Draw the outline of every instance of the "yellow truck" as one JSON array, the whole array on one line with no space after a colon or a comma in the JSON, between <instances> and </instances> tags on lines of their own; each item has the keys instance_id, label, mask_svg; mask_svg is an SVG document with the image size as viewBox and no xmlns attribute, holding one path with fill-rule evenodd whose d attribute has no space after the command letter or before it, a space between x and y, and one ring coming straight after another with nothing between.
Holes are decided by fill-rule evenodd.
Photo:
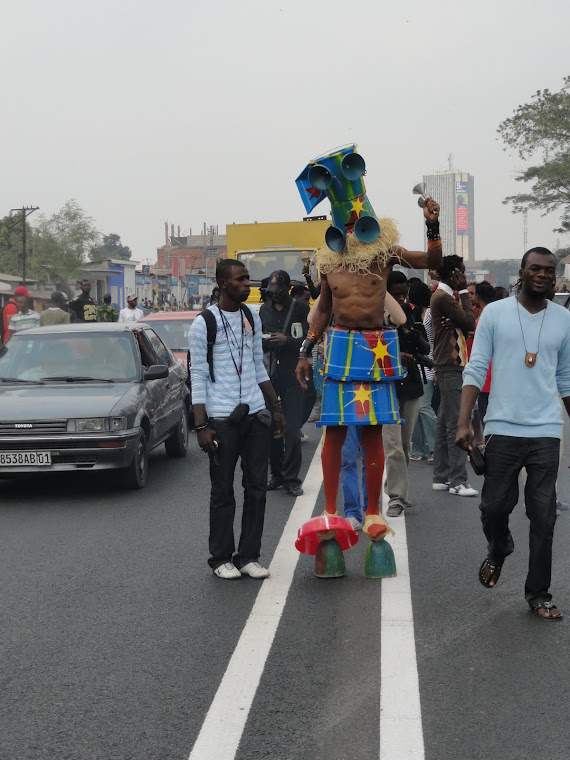
<instances>
[{"instance_id":1,"label":"yellow truck","mask_svg":"<svg viewBox=\"0 0 570 760\"><path fill-rule=\"evenodd\" d=\"M270 275L274 270L281 269L287 271L291 278L292 283L296 282L306 284L302 272L303 265L300 256L303 251L308 251L312 256L317 249L324 245L325 233L331 222L322 218L317 219L291 222L236 224L226 225L227 245L227 258L236 258L244 263L249 271L252 288L248 303L260 303L259 287L262 280ZM312 269L313 280L318 278L316 270Z\"/></svg>"}]
</instances>

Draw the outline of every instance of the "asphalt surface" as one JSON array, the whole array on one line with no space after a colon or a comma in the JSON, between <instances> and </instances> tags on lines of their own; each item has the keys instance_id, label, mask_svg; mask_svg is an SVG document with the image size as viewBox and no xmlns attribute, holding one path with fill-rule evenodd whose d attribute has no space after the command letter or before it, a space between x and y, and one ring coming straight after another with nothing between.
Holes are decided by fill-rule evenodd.
<instances>
[{"instance_id":1,"label":"asphalt surface","mask_svg":"<svg viewBox=\"0 0 570 760\"><path fill-rule=\"evenodd\" d=\"M209 487L206 460L193 439L187 460L168 460L162 447L151 455L148 487L141 492L123 491L115 477L85 473L0 482L1 612L0 759L5 760L187 760L262 584L247 577L232 583L216 579L206 565ZM426 759L487 758L501 760L558 760L570 757L570 727L568 723L570 592L570 512L562 513L556 525L552 593L568 618L559 624L543 623L530 615L522 594L528 553L528 524L520 503L511 519L516 548L494 590L485 590L477 581L477 570L485 554L476 498L463 498L431 491L431 469L426 463L410 463L411 496L416 505L405 514ZM363 577L365 539L345 554L348 576L330 582L314 578L312 558L301 555L283 614L235 757L239 760L322 760L357 760L379 756L381 584ZM269 564L295 500L282 491L269 493L262 561ZM570 502L570 481L566 455L559 474L560 497ZM303 447L305 472L319 440L314 426L306 426L311 440ZM322 511L322 492L314 512Z\"/></svg>"}]
</instances>

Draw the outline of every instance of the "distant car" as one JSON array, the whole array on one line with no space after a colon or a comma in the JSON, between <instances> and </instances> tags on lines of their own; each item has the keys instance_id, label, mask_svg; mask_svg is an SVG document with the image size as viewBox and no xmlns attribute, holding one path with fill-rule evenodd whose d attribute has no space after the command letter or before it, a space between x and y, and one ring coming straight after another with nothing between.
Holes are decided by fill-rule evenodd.
<instances>
[{"instance_id":1,"label":"distant car","mask_svg":"<svg viewBox=\"0 0 570 760\"><path fill-rule=\"evenodd\" d=\"M190 311L164 312L151 313L142 318L138 323L146 323L152 326L155 331L176 357L186 363L188 351L188 333L191 325L196 317L200 314L201 310L194 310Z\"/></svg>"},{"instance_id":2,"label":"distant car","mask_svg":"<svg viewBox=\"0 0 570 760\"><path fill-rule=\"evenodd\" d=\"M28 329L14 334L0 350L0 477L32 473L86 470L123 469L123 482L127 487L142 488L146 484L148 452L164 442L168 456L183 457L187 454L190 401L185 364L175 358L151 327L139 323L81 323Z\"/></svg>"}]
</instances>

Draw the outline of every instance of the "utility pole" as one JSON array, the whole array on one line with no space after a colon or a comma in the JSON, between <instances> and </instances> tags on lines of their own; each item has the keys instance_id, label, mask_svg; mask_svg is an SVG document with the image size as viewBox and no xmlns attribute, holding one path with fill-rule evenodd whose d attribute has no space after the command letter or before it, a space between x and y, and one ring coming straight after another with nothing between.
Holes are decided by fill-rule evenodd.
<instances>
[{"instance_id":1,"label":"utility pole","mask_svg":"<svg viewBox=\"0 0 570 760\"><path fill-rule=\"evenodd\" d=\"M21 212L22 216L23 233L22 234L22 250L23 256L22 275L23 285L26 285L26 267L27 259L26 236L26 219L30 214L39 209L39 207L27 207L23 206L20 208L11 209L12 212Z\"/></svg>"},{"instance_id":2,"label":"utility pole","mask_svg":"<svg viewBox=\"0 0 570 760\"><path fill-rule=\"evenodd\" d=\"M522 213L523 219L523 253L527 251L528 231L528 210L529 209L525 208Z\"/></svg>"}]
</instances>

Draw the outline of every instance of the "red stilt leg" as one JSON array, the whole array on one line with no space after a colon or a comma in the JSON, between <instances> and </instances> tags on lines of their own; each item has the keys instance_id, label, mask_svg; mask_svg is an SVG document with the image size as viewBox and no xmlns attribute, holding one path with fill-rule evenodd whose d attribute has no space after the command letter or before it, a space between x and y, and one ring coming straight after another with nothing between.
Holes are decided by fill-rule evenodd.
<instances>
[{"instance_id":1,"label":"red stilt leg","mask_svg":"<svg viewBox=\"0 0 570 760\"><path fill-rule=\"evenodd\" d=\"M382 439L382 426L366 426L363 430L363 444L365 451L366 477L366 483L368 495L368 501L364 531L373 539L384 533L386 524L379 512L379 501L382 487L384 470L384 453Z\"/></svg>"},{"instance_id":2,"label":"red stilt leg","mask_svg":"<svg viewBox=\"0 0 570 760\"><path fill-rule=\"evenodd\" d=\"M346 436L347 430L346 426L327 426L325 430L323 442L321 460L322 458L323 481L326 505L325 512L332 515L337 513L336 503L341 465L341 452Z\"/></svg>"}]
</instances>

